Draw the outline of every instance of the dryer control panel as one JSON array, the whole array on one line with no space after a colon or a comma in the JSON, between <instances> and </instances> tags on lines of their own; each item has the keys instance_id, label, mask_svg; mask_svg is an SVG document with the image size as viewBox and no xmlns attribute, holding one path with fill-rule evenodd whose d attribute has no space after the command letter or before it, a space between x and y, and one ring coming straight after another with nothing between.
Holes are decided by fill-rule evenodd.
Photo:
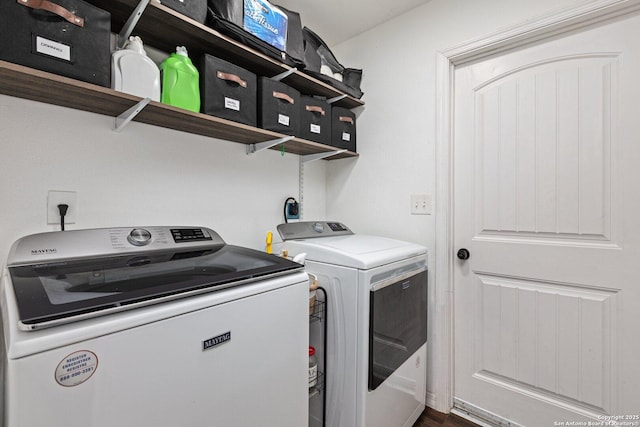
<instances>
[{"instance_id":1,"label":"dryer control panel","mask_svg":"<svg viewBox=\"0 0 640 427\"><path fill-rule=\"evenodd\" d=\"M322 237L329 237L343 235L350 235L354 234L350 229L343 224L338 222L324 221L309 221L307 222L303 222L287 223L278 225L277 229L283 241Z\"/></svg>"}]
</instances>

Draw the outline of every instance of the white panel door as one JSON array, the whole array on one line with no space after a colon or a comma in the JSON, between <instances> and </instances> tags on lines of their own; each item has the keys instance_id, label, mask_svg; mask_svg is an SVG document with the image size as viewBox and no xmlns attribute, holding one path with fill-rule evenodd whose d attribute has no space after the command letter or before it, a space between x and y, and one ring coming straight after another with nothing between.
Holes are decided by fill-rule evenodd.
<instances>
[{"instance_id":1,"label":"white panel door","mask_svg":"<svg viewBox=\"0 0 640 427\"><path fill-rule=\"evenodd\" d=\"M601 421L612 415L640 425L640 91L640 17L629 16L456 68L455 75L454 112L454 248L467 248L471 258L454 262L455 340L455 404L527 426L551 426L570 421Z\"/></svg>"}]
</instances>

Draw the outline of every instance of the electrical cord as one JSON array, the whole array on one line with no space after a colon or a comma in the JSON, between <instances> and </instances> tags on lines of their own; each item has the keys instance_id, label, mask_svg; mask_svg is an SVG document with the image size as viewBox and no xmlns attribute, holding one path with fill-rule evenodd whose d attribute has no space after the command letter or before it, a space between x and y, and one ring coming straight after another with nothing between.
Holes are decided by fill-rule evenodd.
<instances>
[{"instance_id":1,"label":"electrical cord","mask_svg":"<svg viewBox=\"0 0 640 427\"><path fill-rule=\"evenodd\" d=\"M61 231L65 231L65 224L64 220L69 206L66 204L60 204L57 206L60 214L60 217Z\"/></svg>"},{"instance_id":2,"label":"electrical cord","mask_svg":"<svg viewBox=\"0 0 640 427\"><path fill-rule=\"evenodd\" d=\"M297 206L297 202L298 203L295 198L291 197L289 197L285 200L283 210L283 215L285 223L288 223L287 212L287 206L289 201L293 201Z\"/></svg>"}]
</instances>

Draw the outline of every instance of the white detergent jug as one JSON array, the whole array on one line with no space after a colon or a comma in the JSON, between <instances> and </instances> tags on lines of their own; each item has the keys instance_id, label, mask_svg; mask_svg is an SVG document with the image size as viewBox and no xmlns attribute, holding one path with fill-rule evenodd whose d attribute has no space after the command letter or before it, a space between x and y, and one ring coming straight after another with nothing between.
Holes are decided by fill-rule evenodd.
<instances>
[{"instance_id":1,"label":"white detergent jug","mask_svg":"<svg viewBox=\"0 0 640 427\"><path fill-rule=\"evenodd\" d=\"M142 41L139 36L131 36L123 49L115 51L112 56L112 88L119 91L145 98L147 97L154 101L160 101L160 72L158 67L147 55L144 49Z\"/></svg>"}]
</instances>

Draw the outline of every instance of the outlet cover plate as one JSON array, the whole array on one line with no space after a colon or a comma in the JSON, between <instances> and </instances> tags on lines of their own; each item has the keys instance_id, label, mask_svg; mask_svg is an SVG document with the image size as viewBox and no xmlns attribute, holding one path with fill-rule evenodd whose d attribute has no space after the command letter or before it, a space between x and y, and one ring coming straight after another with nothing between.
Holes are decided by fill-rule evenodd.
<instances>
[{"instance_id":1,"label":"outlet cover plate","mask_svg":"<svg viewBox=\"0 0 640 427\"><path fill-rule=\"evenodd\" d=\"M77 199L78 195L76 191L57 191L51 190L48 192L47 203L47 224L60 224L60 216L58 207L58 204L67 204L69 207L65 216L65 224L75 224L77 220Z\"/></svg>"},{"instance_id":2,"label":"outlet cover plate","mask_svg":"<svg viewBox=\"0 0 640 427\"><path fill-rule=\"evenodd\" d=\"M290 210L294 203L292 202L287 202L286 207L286 219L300 219L300 206L298 202L298 213L296 214L292 214L290 211Z\"/></svg>"}]
</instances>

